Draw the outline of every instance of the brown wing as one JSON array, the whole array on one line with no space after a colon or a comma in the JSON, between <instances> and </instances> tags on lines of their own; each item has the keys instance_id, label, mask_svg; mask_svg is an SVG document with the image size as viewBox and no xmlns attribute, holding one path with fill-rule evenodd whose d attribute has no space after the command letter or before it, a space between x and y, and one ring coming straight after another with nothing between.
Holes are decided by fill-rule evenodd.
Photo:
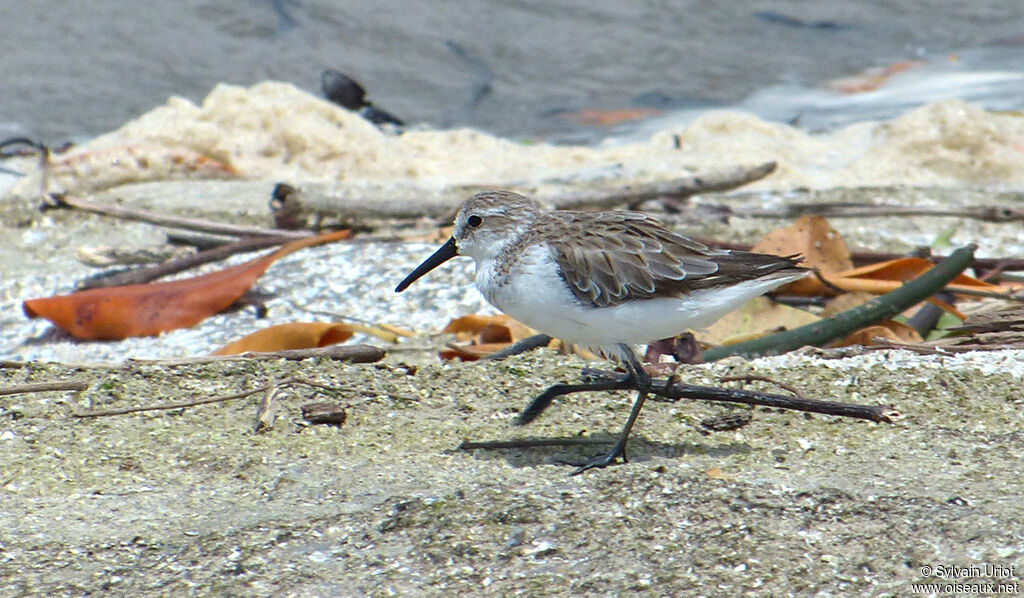
<instances>
[{"instance_id":1,"label":"brown wing","mask_svg":"<svg viewBox=\"0 0 1024 598\"><path fill-rule=\"evenodd\" d=\"M642 213L622 212L587 213L583 212L554 212L546 215L537 232L547 235L554 257L574 294L581 302L599 307L617 305L627 300L657 297L680 297L694 290L758 278L781 270L796 269L794 260L761 254L710 249L704 245L668 230L657 220Z\"/></svg>"}]
</instances>

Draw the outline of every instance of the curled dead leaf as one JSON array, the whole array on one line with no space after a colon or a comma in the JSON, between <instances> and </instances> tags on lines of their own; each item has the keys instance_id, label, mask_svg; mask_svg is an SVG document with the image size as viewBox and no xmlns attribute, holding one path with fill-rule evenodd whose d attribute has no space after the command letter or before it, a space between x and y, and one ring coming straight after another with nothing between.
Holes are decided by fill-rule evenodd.
<instances>
[{"instance_id":1,"label":"curled dead leaf","mask_svg":"<svg viewBox=\"0 0 1024 598\"><path fill-rule=\"evenodd\" d=\"M164 282L93 289L72 294L26 300L22 309L28 318L43 317L77 338L92 340L115 340L135 336L150 336L178 328L190 327L221 311L236 301L266 270L274 261L297 250L350 237L352 231L344 230L323 235L296 240L265 256L222 270L191 278Z\"/></svg>"},{"instance_id":2,"label":"curled dead leaf","mask_svg":"<svg viewBox=\"0 0 1024 598\"><path fill-rule=\"evenodd\" d=\"M321 347L344 342L353 336L356 331L348 323L331 323L305 322L303 323L288 323L267 327L245 336L215 351L212 355L233 355L248 352L267 352Z\"/></svg>"},{"instance_id":3,"label":"curled dead leaf","mask_svg":"<svg viewBox=\"0 0 1024 598\"><path fill-rule=\"evenodd\" d=\"M880 338L902 343L918 343L924 341L917 330L907 324L893 320L888 320L871 326L860 329L833 344L834 347L842 347L854 345L869 346L879 344L873 339Z\"/></svg>"},{"instance_id":4,"label":"curled dead leaf","mask_svg":"<svg viewBox=\"0 0 1024 598\"><path fill-rule=\"evenodd\" d=\"M455 334L459 345L452 345L440 352L442 359L460 359L464 361L471 361L500 350L537 332L505 315L486 315L470 314L452 320L441 332Z\"/></svg>"},{"instance_id":5,"label":"curled dead leaf","mask_svg":"<svg viewBox=\"0 0 1024 598\"><path fill-rule=\"evenodd\" d=\"M464 342L471 340L485 332L492 336L499 334L507 336L509 340L504 342L514 342L535 334L536 332L506 315L488 315L470 314L453 319L442 329L442 333L454 333L457 340ZM502 333L496 331L495 327L505 328L506 332Z\"/></svg>"},{"instance_id":6,"label":"curled dead leaf","mask_svg":"<svg viewBox=\"0 0 1024 598\"><path fill-rule=\"evenodd\" d=\"M801 265L817 270L820 274L830 274L848 270L853 267L850 250L842 237L823 217L809 215L798 218L793 225L769 232L753 247L751 251L783 256L798 254L802 256ZM813 276L807 276L778 289L778 293L811 296L836 293L826 288Z\"/></svg>"}]
</instances>

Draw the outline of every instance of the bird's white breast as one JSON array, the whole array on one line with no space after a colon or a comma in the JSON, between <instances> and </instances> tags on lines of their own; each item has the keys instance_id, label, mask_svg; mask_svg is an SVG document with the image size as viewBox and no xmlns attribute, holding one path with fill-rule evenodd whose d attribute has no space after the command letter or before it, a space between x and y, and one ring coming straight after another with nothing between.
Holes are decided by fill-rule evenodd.
<instances>
[{"instance_id":1,"label":"bird's white breast","mask_svg":"<svg viewBox=\"0 0 1024 598\"><path fill-rule=\"evenodd\" d=\"M542 245L528 246L512 267L505 270L496 260L483 260L477 263L476 285L487 300L498 309L526 325L557 338L592 347L605 347L619 343L635 345L673 336L691 328L699 329L710 324L726 313L737 308L745 302L799 276L754 280L720 288L696 290L682 298L660 298L626 301L619 305L599 308L582 305L569 288L548 248Z\"/></svg>"}]
</instances>

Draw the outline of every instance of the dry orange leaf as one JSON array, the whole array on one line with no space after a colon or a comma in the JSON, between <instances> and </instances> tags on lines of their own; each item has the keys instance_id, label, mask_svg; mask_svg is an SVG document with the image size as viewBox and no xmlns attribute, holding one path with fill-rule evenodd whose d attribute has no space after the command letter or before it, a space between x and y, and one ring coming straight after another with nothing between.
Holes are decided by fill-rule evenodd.
<instances>
[{"instance_id":1,"label":"dry orange leaf","mask_svg":"<svg viewBox=\"0 0 1024 598\"><path fill-rule=\"evenodd\" d=\"M442 331L442 333L455 333L457 341L464 342L472 340L486 332L492 338L496 335L507 336L508 340L503 342L514 342L535 334L536 332L506 315L485 315L471 314L453 319ZM494 327L503 327L508 333L497 331ZM496 342L482 340L479 342Z\"/></svg>"},{"instance_id":2,"label":"dry orange leaf","mask_svg":"<svg viewBox=\"0 0 1024 598\"><path fill-rule=\"evenodd\" d=\"M879 295L893 291L931 268L933 264L925 259L910 257L854 268L848 247L840 235L821 216L801 216L793 225L770 232L753 247L753 251L785 256L800 252L803 257L801 265L818 270L815 276L808 276L780 288L778 292L807 296L837 295L839 290L849 293L865 292ZM1001 292L1001 288L961 274L946 287ZM964 315L950 305L930 298L931 303L963 319Z\"/></svg>"},{"instance_id":3,"label":"dry orange leaf","mask_svg":"<svg viewBox=\"0 0 1024 598\"><path fill-rule=\"evenodd\" d=\"M926 259L915 257L907 257L868 265L837 273L833 277L825 276L830 281L844 279L851 280L842 284L856 285L853 279L877 281L891 281L904 282L914 279L932 268L934 264ZM985 282L964 274L960 274L947 285L948 288L962 287L971 290L979 290L993 292L1002 292L1001 287Z\"/></svg>"},{"instance_id":4,"label":"dry orange leaf","mask_svg":"<svg viewBox=\"0 0 1024 598\"><path fill-rule=\"evenodd\" d=\"M42 317L78 338L115 340L133 336L150 336L174 329L192 326L231 305L256 281L274 261L297 250L350 237L352 231L344 230L290 242L268 255L226 269L192 278L165 282L94 289L73 294L26 300L22 309L29 318Z\"/></svg>"},{"instance_id":5,"label":"dry orange leaf","mask_svg":"<svg viewBox=\"0 0 1024 598\"><path fill-rule=\"evenodd\" d=\"M445 333L454 333L458 342L471 344L449 347L441 351L440 356L444 359L460 359L464 361L472 361L499 350L536 333L534 330L505 315L483 315L471 314L454 319L441 331Z\"/></svg>"},{"instance_id":6,"label":"dry orange leaf","mask_svg":"<svg viewBox=\"0 0 1024 598\"><path fill-rule=\"evenodd\" d=\"M822 275L830 285L848 292L866 292L878 295L890 292L924 273L933 267L932 263L922 258L909 257L879 263L871 264L831 275ZM985 282L961 273L945 287L954 290L960 289L993 292L1005 292L1002 287ZM930 297L929 302L964 320L964 315L950 305ZM820 281L813 281L821 285Z\"/></svg>"},{"instance_id":7,"label":"dry orange leaf","mask_svg":"<svg viewBox=\"0 0 1024 598\"><path fill-rule=\"evenodd\" d=\"M406 337L410 337L415 336L415 332L410 330L389 324L385 323L382 323L378 325L380 329L390 333L397 336Z\"/></svg>"},{"instance_id":8,"label":"dry orange leaf","mask_svg":"<svg viewBox=\"0 0 1024 598\"><path fill-rule=\"evenodd\" d=\"M249 352L265 352L322 347L343 342L352 337L357 330L345 323L297 322L271 326L254 332L215 351L213 355L231 355Z\"/></svg>"},{"instance_id":9,"label":"dry orange leaf","mask_svg":"<svg viewBox=\"0 0 1024 598\"><path fill-rule=\"evenodd\" d=\"M477 343L469 345L457 346L448 346L440 351L440 355L442 359L449 360L459 359L463 361L474 361L503 349L512 344L505 342L499 342L497 343Z\"/></svg>"},{"instance_id":10,"label":"dry orange leaf","mask_svg":"<svg viewBox=\"0 0 1024 598\"><path fill-rule=\"evenodd\" d=\"M817 276L809 276L781 288L784 293L808 296L836 294L836 288L848 292L867 292L875 294L884 294L919 276L931 268L934 264L922 258L909 257L853 268L850 252L840 234L830 226L824 218L817 216L802 216L793 225L770 232L754 245L751 251L782 255L803 254L802 266L816 269L818 273L828 284L824 284ZM947 287L955 290L958 286L968 289L1001 292L1001 288L966 275L960 274Z\"/></svg>"},{"instance_id":11,"label":"dry orange leaf","mask_svg":"<svg viewBox=\"0 0 1024 598\"><path fill-rule=\"evenodd\" d=\"M869 346L875 344L874 337L880 337L898 342L909 343L923 342L922 338L916 329L907 324L893 320L889 320L857 330L845 338L834 343L832 347L843 347L853 345Z\"/></svg>"},{"instance_id":12,"label":"dry orange leaf","mask_svg":"<svg viewBox=\"0 0 1024 598\"><path fill-rule=\"evenodd\" d=\"M831 274L851 269L853 265L849 249L842 237L825 219L819 216L800 216L793 225L769 232L753 247L751 251L783 256L798 254L802 256L801 266L816 269L823 274ZM791 294L814 296L829 293L814 276L807 276L781 288L780 292Z\"/></svg>"}]
</instances>

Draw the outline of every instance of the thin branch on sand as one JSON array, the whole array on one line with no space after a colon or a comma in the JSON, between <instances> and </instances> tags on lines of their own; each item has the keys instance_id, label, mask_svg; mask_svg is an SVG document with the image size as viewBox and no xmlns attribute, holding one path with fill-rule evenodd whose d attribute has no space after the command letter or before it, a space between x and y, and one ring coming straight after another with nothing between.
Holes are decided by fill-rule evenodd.
<instances>
[{"instance_id":1,"label":"thin branch on sand","mask_svg":"<svg viewBox=\"0 0 1024 598\"><path fill-rule=\"evenodd\" d=\"M75 391L81 391L89 388L89 383L82 381L67 381L65 382L51 382L33 383L4 387L0 387L0 396L29 393L72 390Z\"/></svg>"}]
</instances>

